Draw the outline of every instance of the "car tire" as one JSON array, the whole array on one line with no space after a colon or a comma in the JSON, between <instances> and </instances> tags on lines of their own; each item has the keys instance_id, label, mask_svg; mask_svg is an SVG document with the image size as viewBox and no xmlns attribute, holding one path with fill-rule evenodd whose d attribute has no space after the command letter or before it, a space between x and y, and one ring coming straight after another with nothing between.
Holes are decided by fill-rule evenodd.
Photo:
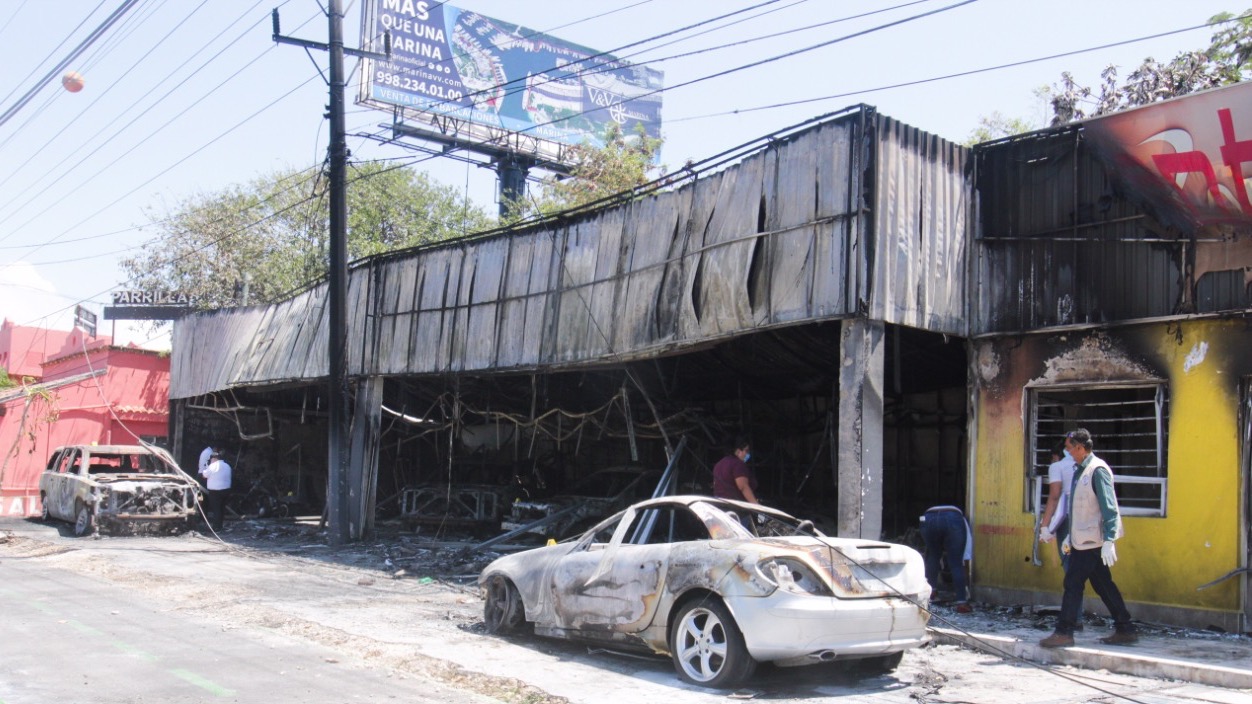
<instances>
[{"instance_id":1,"label":"car tire","mask_svg":"<svg viewBox=\"0 0 1252 704\"><path fill-rule=\"evenodd\" d=\"M80 502L77 506L75 517L74 532L77 537L84 537L92 535L95 530L95 522L94 513L90 507Z\"/></svg>"},{"instance_id":2,"label":"car tire","mask_svg":"<svg viewBox=\"0 0 1252 704\"><path fill-rule=\"evenodd\" d=\"M724 689L734 688L753 674L757 664L748 652L741 632L725 605L717 598L690 600L678 610L670 633L670 652L676 671L681 678L695 685Z\"/></svg>"},{"instance_id":3,"label":"car tire","mask_svg":"<svg viewBox=\"0 0 1252 704\"><path fill-rule=\"evenodd\" d=\"M497 574L490 577L486 584L486 596L484 608L484 624L487 634L503 634L518 631L523 624L525 615L522 600L516 587L507 577Z\"/></svg>"},{"instance_id":4,"label":"car tire","mask_svg":"<svg viewBox=\"0 0 1252 704\"><path fill-rule=\"evenodd\" d=\"M904 653L903 651L890 654L871 657L858 660L856 663L858 671L863 674L869 676L877 676L890 674L894 672L900 664Z\"/></svg>"},{"instance_id":5,"label":"car tire","mask_svg":"<svg viewBox=\"0 0 1252 704\"><path fill-rule=\"evenodd\" d=\"M42 492L40 493L41 511L40 520L45 523L53 521L49 506L48 499L46 493Z\"/></svg>"}]
</instances>

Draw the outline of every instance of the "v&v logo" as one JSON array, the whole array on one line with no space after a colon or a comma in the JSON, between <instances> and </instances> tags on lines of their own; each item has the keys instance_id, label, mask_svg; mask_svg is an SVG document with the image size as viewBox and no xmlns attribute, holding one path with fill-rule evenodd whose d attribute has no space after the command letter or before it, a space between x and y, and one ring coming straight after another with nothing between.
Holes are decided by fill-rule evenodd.
<instances>
[{"instance_id":1,"label":"v&v logo","mask_svg":"<svg viewBox=\"0 0 1252 704\"><path fill-rule=\"evenodd\" d=\"M620 102L620 96L601 89L588 87L588 91L591 99L594 104L600 107L608 107Z\"/></svg>"}]
</instances>

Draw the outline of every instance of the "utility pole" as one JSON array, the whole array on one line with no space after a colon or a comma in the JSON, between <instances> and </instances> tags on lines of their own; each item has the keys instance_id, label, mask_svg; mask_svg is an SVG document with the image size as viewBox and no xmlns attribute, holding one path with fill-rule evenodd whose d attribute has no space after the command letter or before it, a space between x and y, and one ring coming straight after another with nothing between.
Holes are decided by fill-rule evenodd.
<instances>
[{"instance_id":1,"label":"utility pole","mask_svg":"<svg viewBox=\"0 0 1252 704\"><path fill-rule=\"evenodd\" d=\"M327 43L314 42L280 35L278 9L272 13L274 42L324 50L329 53L329 99L327 116L330 122L329 165L329 270L328 293L329 324L328 344L329 404L327 519L331 545L339 545L356 538L346 515L350 489L347 485L349 455L345 441L348 436L347 415L349 396L346 375L346 304L347 270L346 230L347 222L346 173L347 156L344 99L345 78L343 62L344 54L386 60L391 56L391 33L384 35L386 54L344 48L343 37L341 0L329 0L327 7L329 26Z\"/></svg>"}]
</instances>

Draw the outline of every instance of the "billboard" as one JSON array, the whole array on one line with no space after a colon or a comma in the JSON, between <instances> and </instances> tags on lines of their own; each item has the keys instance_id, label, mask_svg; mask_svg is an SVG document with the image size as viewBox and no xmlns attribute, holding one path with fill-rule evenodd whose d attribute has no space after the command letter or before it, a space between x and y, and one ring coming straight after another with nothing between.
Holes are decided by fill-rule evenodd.
<instances>
[{"instance_id":1,"label":"billboard","mask_svg":"<svg viewBox=\"0 0 1252 704\"><path fill-rule=\"evenodd\" d=\"M392 111L398 108L405 124L424 136L494 151L519 152L550 163L562 164L568 147L585 143L602 146L607 129L614 124L629 136L641 126L649 136L660 137L662 73L519 26L445 4L423 0L366 0L362 23L362 46L381 52L383 32L392 33L392 55L390 61L363 59L358 104Z\"/></svg>"},{"instance_id":2,"label":"billboard","mask_svg":"<svg viewBox=\"0 0 1252 704\"><path fill-rule=\"evenodd\" d=\"M1235 226L1245 228L1252 223L1252 196L1247 185L1252 166L1252 83L1242 83L1226 88L1212 90L1096 118L1082 123L1087 142L1108 166L1124 192L1151 212L1160 221L1185 233L1206 227Z\"/></svg>"}]
</instances>

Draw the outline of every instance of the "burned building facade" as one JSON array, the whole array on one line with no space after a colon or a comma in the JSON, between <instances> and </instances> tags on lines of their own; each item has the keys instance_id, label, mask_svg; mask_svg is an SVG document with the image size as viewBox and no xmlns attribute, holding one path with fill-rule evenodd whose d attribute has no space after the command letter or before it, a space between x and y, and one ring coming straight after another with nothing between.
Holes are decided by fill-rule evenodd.
<instances>
[{"instance_id":1,"label":"burned building facade","mask_svg":"<svg viewBox=\"0 0 1252 704\"><path fill-rule=\"evenodd\" d=\"M975 147L974 154L980 203L972 291L971 385L974 401L974 484L972 490L980 594L1008 602L1059 589L1062 575L1054 548L1035 544L1035 514L1052 449L1068 430L1085 426L1095 437L1095 452L1113 467L1126 530L1116 578L1140 618L1247 630L1249 542L1249 381L1252 377L1251 214L1242 163L1252 158L1252 140L1252 86L1240 85Z\"/></svg>"},{"instance_id":2,"label":"burned building facade","mask_svg":"<svg viewBox=\"0 0 1252 704\"><path fill-rule=\"evenodd\" d=\"M1221 117L1216 145L1180 142L1172 127L1091 121L964 149L859 106L777 133L687 169L681 181L610 207L357 262L349 270L347 372L354 390L349 512L355 535L365 534L375 517L412 513L418 500L453 520L491 522L516 498L562 494L604 468L677 468L680 491L706 492L725 436L747 431L766 501L817 520L839 535L908 540L919 514L932 504L967 506L976 533L973 580L978 598L1017 603L1054 599L1061 586L1056 556L1033 539L1048 450L1070 429L1088 426L1114 471L1128 529L1117 577L1140 617L1243 628L1246 623L1248 551L1249 394L1248 239L1240 219L1242 181L1195 188L1200 159L1153 159L1161 153L1201 152L1223 165ZM277 473L276 484L317 506L326 485L327 289L318 286L278 305L200 313L175 324L171 393L177 451L185 462L216 433L238 433L249 465ZM1218 90L1177 103L1193 105L1244 93ZM1162 133L1165 148L1144 152L1144 137Z\"/></svg>"}]
</instances>

